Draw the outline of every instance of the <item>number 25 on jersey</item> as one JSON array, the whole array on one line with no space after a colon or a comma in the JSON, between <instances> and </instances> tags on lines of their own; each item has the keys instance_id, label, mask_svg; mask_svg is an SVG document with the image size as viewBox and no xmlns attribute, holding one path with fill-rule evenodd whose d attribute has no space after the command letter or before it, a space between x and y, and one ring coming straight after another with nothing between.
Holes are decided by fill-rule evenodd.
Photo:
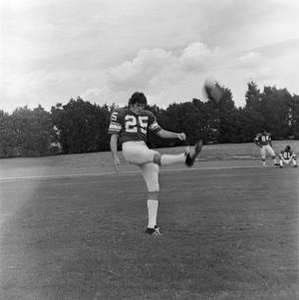
<instances>
[{"instance_id":1,"label":"number 25 on jersey","mask_svg":"<svg viewBox=\"0 0 299 300\"><path fill-rule=\"evenodd\" d=\"M140 131L144 134L148 133L147 132L148 118L148 116L140 116L126 115L125 118L125 131L128 132L132 133L136 133L138 132L138 128L140 128Z\"/></svg>"}]
</instances>

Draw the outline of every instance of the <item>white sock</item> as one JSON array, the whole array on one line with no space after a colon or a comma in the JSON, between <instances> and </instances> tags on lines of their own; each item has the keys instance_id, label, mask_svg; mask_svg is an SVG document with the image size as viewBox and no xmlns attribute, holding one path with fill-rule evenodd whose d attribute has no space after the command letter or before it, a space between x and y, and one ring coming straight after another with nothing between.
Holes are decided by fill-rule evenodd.
<instances>
[{"instance_id":1,"label":"white sock","mask_svg":"<svg viewBox=\"0 0 299 300\"><path fill-rule=\"evenodd\" d=\"M180 154L175 155L163 154L161 157L161 165L169 165L179 163L185 162L186 158L185 152Z\"/></svg>"},{"instance_id":2,"label":"white sock","mask_svg":"<svg viewBox=\"0 0 299 300\"><path fill-rule=\"evenodd\" d=\"M153 228L157 225L157 221L158 205L158 200L153 200L149 199L147 200L148 216L148 228Z\"/></svg>"}]
</instances>

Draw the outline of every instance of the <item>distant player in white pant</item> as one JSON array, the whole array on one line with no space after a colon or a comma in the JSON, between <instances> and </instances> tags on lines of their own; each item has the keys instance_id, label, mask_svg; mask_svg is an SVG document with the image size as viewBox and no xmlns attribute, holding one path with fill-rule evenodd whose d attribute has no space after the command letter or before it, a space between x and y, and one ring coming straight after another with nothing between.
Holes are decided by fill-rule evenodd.
<instances>
[{"instance_id":1,"label":"distant player in white pant","mask_svg":"<svg viewBox=\"0 0 299 300\"><path fill-rule=\"evenodd\" d=\"M295 152L291 150L291 148L288 144L285 149L279 154L279 158L280 168L283 168L284 165L290 165L292 163L294 167L297 167L297 163L296 156Z\"/></svg>"},{"instance_id":2,"label":"distant player in white pant","mask_svg":"<svg viewBox=\"0 0 299 300\"><path fill-rule=\"evenodd\" d=\"M148 192L147 208L148 212L148 223L145 233L152 235L161 235L157 223L158 203L159 189L160 191L159 181L159 167L165 165L180 163L184 162L187 166L191 167L194 163L197 156L200 152L202 148L202 141L198 141L192 150L187 149L185 153L175 155L161 154L157 151L148 148L146 144L148 130L155 133L159 136L166 139L178 139L182 141L186 139L185 133L178 133L167 131L161 128L157 122L156 118L153 113L145 109L147 104L147 100L144 94L136 91L129 100L128 104L128 108L115 109L112 113L110 118L109 133L111 135L110 144L114 166L117 172L120 161L117 152L117 145L119 139L122 145L122 152L125 159L131 164L139 166L146 184Z\"/></svg>"},{"instance_id":3,"label":"distant player in white pant","mask_svg":"<svg viewBox=\"0 0 299 300\"><path fill-rule=\"evenodd\" d=\"M275 166L279 165L277 162L275 153L272 146L271 135L269 132L265 131L262 133L258 133L254 140L254 143L261 148L261 153L263 166L266 166L266 155L267 153L270 154L272 159Z\"/></svg>"}]
</instances>

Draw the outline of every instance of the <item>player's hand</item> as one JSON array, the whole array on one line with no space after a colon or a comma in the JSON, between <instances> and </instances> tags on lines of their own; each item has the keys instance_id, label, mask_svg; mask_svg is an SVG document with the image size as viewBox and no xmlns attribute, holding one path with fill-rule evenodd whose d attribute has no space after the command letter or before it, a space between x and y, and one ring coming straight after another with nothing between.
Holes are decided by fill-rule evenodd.
<instances>
[{"instance_id":1,"label":"player's hand","mask_svg":"<svg viewBox=\"0 0 299 300\"><path fill-rule=\"evenodd\" d=\"M183 133L178 133L178 139L182 140L180 141L185 141L186 139L186 134L182 132Z\"/></svg>"},{"instance_id":2,"label":"player's hand","mask_svg":"<svg viewBox=\"0 0 299 300\"><path fill-rule=\"evenodd\" d=\"M113 160L114 168L116 173L119 173L119 169L120 161L118 157L114 157Z\"/></svg>"}]
</instances>

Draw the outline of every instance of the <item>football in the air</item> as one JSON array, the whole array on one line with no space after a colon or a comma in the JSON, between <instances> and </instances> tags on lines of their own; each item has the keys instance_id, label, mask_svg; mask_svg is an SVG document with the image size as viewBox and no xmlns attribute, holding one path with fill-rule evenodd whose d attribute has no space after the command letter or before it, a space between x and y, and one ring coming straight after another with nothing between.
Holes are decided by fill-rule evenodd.
<instances>
[{"instance_id":1,"label":"football in the air","mask_svg":"<svg viewBox=\"0 0 299 300\"><path fill-rule=\"evenodd\" d=\"M211 100L217 103L219 103L220 100L222 95L222 91L220 87L218 82L216 80L209 78L207 78L204 83L203 90L206 97Z\"/></svg>"}]
</instances>

